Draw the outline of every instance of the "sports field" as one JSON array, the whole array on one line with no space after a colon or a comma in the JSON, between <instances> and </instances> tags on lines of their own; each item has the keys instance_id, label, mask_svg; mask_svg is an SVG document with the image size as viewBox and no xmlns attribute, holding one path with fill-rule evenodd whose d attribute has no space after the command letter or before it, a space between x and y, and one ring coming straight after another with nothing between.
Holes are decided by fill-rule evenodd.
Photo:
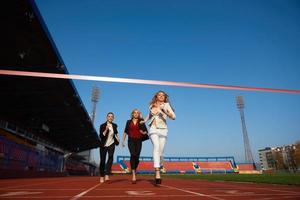
<instances>
[{"instance_id":1,"label":"sports field","mask_svg":"<svg viewBox=\"0 0 300 200\"><path fill-rule=\"evenodd\" d=\"M165 177L172 178L180 179L197 180L201 180L220 181L224 181L245 182L261 183L276 184L296 185L300 185L300 173L275 173L273 174L208 174L188 175L184 174L180 175L165 175Z\"/></svg>"}]
</instances>

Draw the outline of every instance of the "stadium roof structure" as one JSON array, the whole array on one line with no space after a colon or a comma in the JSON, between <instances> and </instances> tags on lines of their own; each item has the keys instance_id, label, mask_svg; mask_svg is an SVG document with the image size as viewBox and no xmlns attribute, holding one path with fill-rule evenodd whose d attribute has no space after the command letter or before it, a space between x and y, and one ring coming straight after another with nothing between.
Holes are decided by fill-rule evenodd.
<instances>
[{"instance_id":1,"label":"stadium roof structure","mask_svg":"<svg viewBox=\"0 0 300 200\"><path fill-rule=\"evenodd\" d=\"M48 140L66 150L74 152L78 152L98 147L99 142L97 133L72 81L70 80L26 77L0 76L0 118L13 122L28 129L38 136ZM1 56L0 63L0 69L18 70L40 72L68 74L67 70L34 1L30 0L11 0L2 5L1 11L5 14L4 22L1 26L0 39L1 45L0 52Z\"/></svg>"}]
</instances>

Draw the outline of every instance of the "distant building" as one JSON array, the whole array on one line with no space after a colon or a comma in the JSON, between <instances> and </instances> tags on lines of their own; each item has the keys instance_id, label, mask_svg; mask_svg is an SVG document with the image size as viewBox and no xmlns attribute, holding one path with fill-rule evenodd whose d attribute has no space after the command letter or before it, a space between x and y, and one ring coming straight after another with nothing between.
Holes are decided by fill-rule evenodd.
<instances>
[{"instance_id":1,"label":"distant building","mask_svg":"<svg viewBox=\"0 0 300 200\"><path fill-rule=\"evenodd\" d=\"M263 149L260 149L259 152L260 163L262 170L267 170L288 171L295 171L300 170L300 142L295 143L297 144L283 145L285 146L273 147L274 148L267 147Z\"/></svg>"},{"instance_id":2,"label":"distant building","mask_svg":"<svg viewBox=\"0 0 300 200\"><path fill-rule=\"evenodd\" d=\"M295 163L299 171L300 169L300 141L297 141L295 145L294 158Z\"/></svg>"},{"instance_id":3,"label":"distant building","mask_svg":"<svg viewBox=\"0 0 300 200\"><path fill-rule=\"evenodd\" d=\"M263 170L269 170L274 169L275 165L275 160L273 158L272 149L269 147L267 147L264 149L259 150L259 156L261 168Z\"/></svg>"}]
</instances>

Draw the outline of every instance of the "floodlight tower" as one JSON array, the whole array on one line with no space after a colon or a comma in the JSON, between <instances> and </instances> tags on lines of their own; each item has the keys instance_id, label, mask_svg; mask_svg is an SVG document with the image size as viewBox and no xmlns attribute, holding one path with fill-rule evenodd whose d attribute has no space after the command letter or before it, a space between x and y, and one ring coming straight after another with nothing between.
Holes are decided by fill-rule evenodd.
<instances>
[{"instance_id":1,"label":"floodlight tower","mask_svg":"<svg viewBox=\"0 0 300 200\"><path fill-rule=\"evenodd\" d=\"M91 120L93 124L94 124L96 116L96 105L99 100L99 95L100 91L98 87L96 86L94 86L92 90L91 101L92 101L92 105ZM78 154L82 156L89 162L94 162L93 151L91 150L87 150L85 151L81 152Z\"/></svg>"},{"instance_id":2,"label":"floodlight tower","mask_svg":"<svg viewBox=\"0 0 300 200\"><path fill-rule=\"evenodd\" d=\"M91 98L92 104L92 110L91 119L93 123L94 124L96 116L96 106L99 100L99 95L100 91L98 87L96 86L94 86L92 90L92 94Z\"/></svg>"},{"instance_id":3,"label":"floodlight tower","mask_svg":"<svg viewBox=\"0 0 300 200\"><path fill-rule=\"evenodd\" d=\"M100 92L99 88L96 86L94 86L92 90L91 101L92 103L92 107L91 120L93 124L95 123L96 113L96 106L99 100L99 96ZM89 150L89 161L91 162L95 162L94 158L93 154L94 156L93 150Z\"/></svg>"},{"instance_id":4,"label":"floodlight tower","mask_svg":"<svg viewBox=\"0 0 300 200\"><path fill-rule=\"evenodd\" d=\"M242 125L243 136L244 144L245 161L248 163L254 163L253 157L250 145L247 131L246 126L244 112L244 108L245 106L244 101L242 96L237 96L236 99L237 107L240 113Z\"/></svg>"}]
</instances>

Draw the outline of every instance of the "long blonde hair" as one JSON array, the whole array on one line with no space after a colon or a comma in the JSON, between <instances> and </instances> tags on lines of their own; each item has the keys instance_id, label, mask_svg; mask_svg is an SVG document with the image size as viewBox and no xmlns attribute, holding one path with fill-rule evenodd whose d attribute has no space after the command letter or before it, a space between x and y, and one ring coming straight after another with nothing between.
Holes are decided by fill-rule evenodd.
<instances>
[{"instance_id":1,"label":"long blonde hair","mask_svg":"<svg viewBox=\"0 0 300 200\"><path fill-rule=\"evenodd\" d=\"M165 97L165 99L164 103L169 103L169 97L167 93L161 90L157 92L156 92L152 99L150 103L150 108L154 106L153 105L157 102L157 97L159 93L163 93Z\"/></svg>"}]
</instances>

